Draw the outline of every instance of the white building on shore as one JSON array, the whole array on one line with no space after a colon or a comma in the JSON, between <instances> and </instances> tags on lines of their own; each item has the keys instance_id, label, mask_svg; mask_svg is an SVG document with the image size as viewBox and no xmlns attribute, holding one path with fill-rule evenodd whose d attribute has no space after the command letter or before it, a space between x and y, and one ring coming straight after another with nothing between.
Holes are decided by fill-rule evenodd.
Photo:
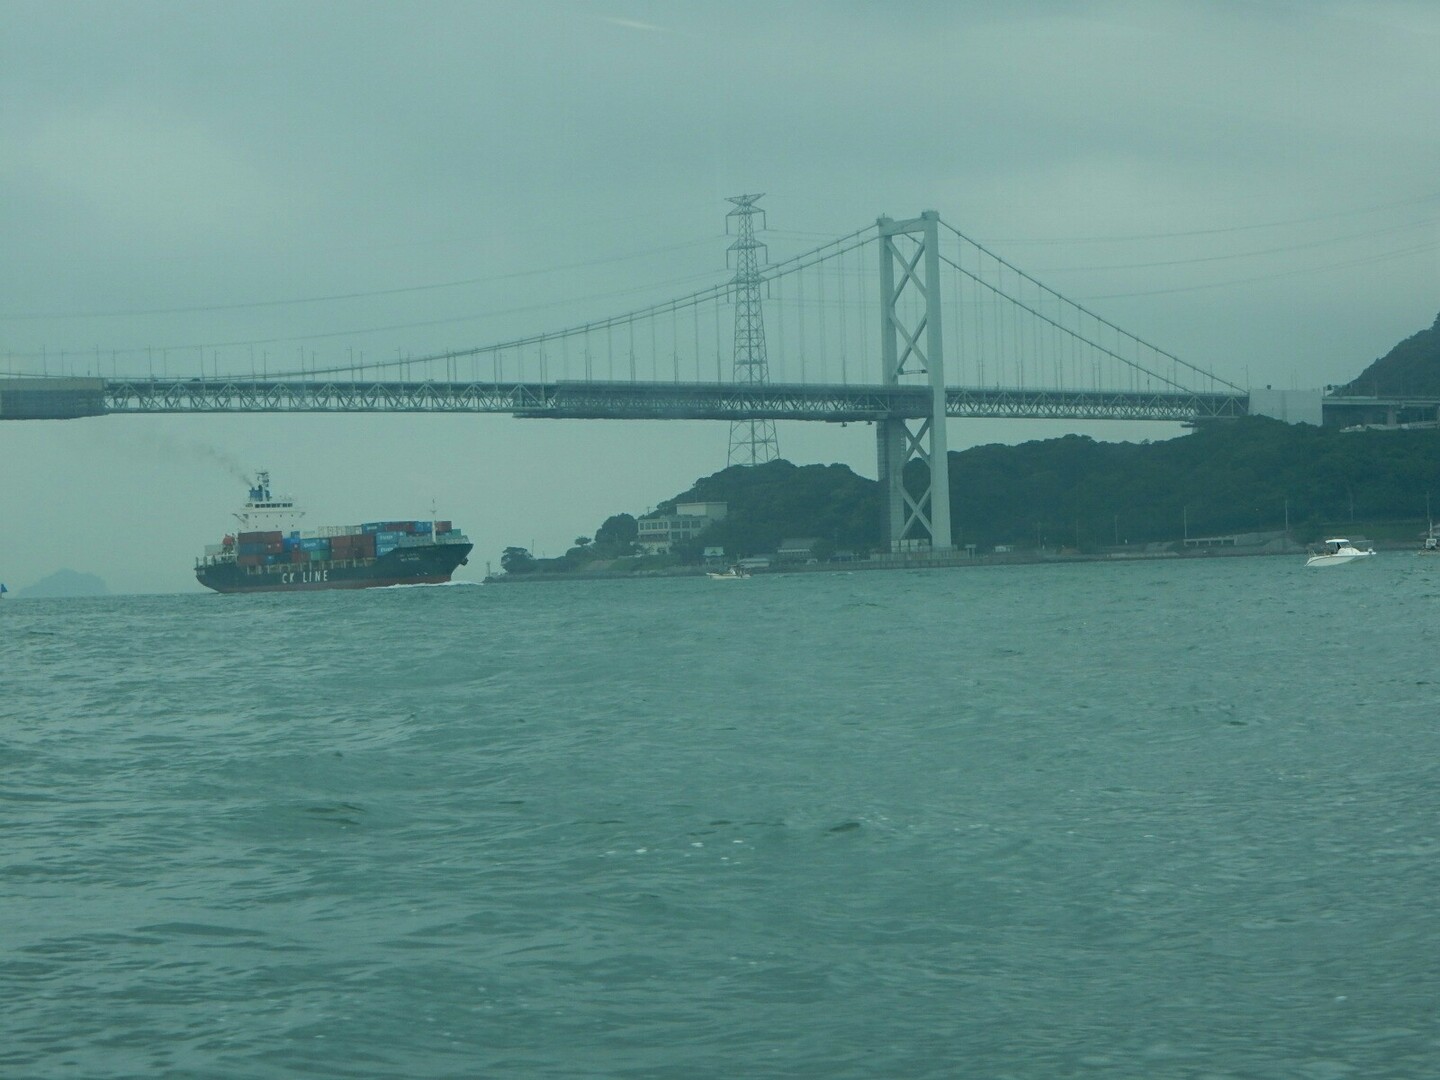
<instances>
[{"instance_id":1,"label":"white building on shore","mask_svg":"<svg viewBox=\"0 0 1440 1080\"><path fill-rule=\"evenodd\" d=\"M728 514L728 504L724 502L677 503L674 514L646 516L639 519L637 542L648 554L668 554L675 544L693 539L715 522L725 519Z\"/></svg>"}]
</instances>

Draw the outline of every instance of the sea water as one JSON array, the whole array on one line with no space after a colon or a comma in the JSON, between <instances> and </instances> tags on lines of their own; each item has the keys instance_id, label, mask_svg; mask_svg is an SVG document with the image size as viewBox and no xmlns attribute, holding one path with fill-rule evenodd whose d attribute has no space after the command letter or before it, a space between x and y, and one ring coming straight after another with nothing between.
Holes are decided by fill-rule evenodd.
<instances>
[{"instance_id":1,"label":"sea water","mask_svg":"<svg viewBox=\"0 0 1440 1080\"><path fill-rule=\"evenodd\" d=\"M1420 1078L1440 1075L1440 561L1389 554L1321 572L1275 558L462 587L254 596L183 595L0 603L0 1077L1226 1078Z\"/></svg>"}]
</instances>

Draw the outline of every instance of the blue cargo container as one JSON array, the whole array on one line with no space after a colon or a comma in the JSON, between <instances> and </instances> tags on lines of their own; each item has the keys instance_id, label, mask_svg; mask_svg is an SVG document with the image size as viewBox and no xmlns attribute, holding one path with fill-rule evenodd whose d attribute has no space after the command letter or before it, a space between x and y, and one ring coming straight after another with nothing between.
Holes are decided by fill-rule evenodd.
<instances>
[{"instance_id":1,"label":"blue cargo container","mask_svg":"<svg viewBox=\"0 0 1440 1080\"><path fill-rule=\"evenodd\" d=\"M315 538L306 538L299 540L299 547L303 550L311 552L320 551L328 551L330 547L330 538L326 537L317 537Z\"/></svg>"},{"instance_id":2,"label":"blue cargo container","mask_svg":"<svg viewBox=\"0 0 1440 1080\"><path fill-rule=\"evenodd\" d=\"M377 533L381 531L383 523L375 522L361 524L362 533Z\"/></svg>"},{"instance_id":3,"label":"blue cargo container","mask_svg":"<svg viewBox=\"0 0 1440 1080\"><path fill-rule=\"evenodd\" d=\"M428 521L420 521L414 523L414 533L419 534L430 534L432 527L432 522Z\"/></svg>"}]
</instances>

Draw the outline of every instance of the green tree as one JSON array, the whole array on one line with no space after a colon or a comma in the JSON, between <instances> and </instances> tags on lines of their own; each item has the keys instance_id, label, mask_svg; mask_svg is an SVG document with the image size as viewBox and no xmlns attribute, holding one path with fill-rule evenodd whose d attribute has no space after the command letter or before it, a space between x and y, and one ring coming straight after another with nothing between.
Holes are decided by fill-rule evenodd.
<instances>
[{"instance_id":1,"label":"green tree","mask_svg":"<svg viewBox=\"0 0 1440 1080\"><path fill-rule=\"evenodd\" d=\"M594 542L599 545L629 544L635 542L638 537L638 524L634 516L627 513L621 513L610 517L596 530Z\"/></svg>"},{"instance_id":2,"label":"green tree","mask_svg":"<svg viewBox=\"0 0 1440 1080\"><path fill-rule=\"evenodd\" d=\"M512 546L504 549L500 559L502 570L508 574L521 574L534 572L536 568L536 561L527 548Z\"/></svg>"}]
</instances>

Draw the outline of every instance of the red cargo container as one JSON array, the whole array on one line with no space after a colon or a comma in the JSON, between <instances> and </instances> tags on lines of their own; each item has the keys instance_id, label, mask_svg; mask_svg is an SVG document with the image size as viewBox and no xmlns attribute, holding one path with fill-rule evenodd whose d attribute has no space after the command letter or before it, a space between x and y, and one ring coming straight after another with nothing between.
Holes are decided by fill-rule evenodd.
<instances>
[{"instance_id":1,"label":"red cargo container","mask_svg":"<svg viewBox=\"0 0 1440 1080\"><path fill-rule=\"evenodd\" d=\"M260 566L264 565L265 559L264 555L239 555L236 561L238 566Z\"/></svg>"},{"instance_id":2,"label":"red cargo container","mask_svg":"<svg viewBox=\"0 0 1440 1080\"><path fill-rule=\"evenodd\" d=\"M253 531L238 533L237 540L241 543L279 543L283 541L283 533L279 531Z\"/></svg>"},{"instance_id":3,"label":"red cargo container","mask_svg":"<svg viewBox=\"0 0 1440 1080\"><path fill-rule=\"evenodd\" d=\"M436 521L434 527L435 534L444 534L452 531L452 521Z\"/></svg>"}]
</instances>

